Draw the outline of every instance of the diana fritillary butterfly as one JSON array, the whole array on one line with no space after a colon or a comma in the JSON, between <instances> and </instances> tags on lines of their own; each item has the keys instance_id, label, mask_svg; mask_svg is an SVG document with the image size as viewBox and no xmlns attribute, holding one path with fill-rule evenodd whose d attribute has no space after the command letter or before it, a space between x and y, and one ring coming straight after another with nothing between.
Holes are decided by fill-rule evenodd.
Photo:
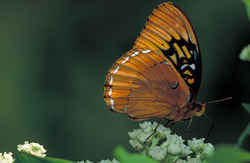
<instances>
[{"instance_id":1,"label":"diana fritillary butterfly","mask_svg":"<svg viewBox=\"0 0 250 163\"><path fill-rule=\"evenodd\" d=\"M175 122L178 121L188 119L194 116L200 116L204 113L206 104L195 101L196 96L200 85L201 77L201 58L198 43L191 25L189 21L182 11L169 2L166 2L161 4L153 11L140 35L136 40L133 48L118 59L114 64L107 74L104 89L104 99L113 111L127 114L132 120L143 120L151 118L166 118Z\"/></svg>"}]
</instances>

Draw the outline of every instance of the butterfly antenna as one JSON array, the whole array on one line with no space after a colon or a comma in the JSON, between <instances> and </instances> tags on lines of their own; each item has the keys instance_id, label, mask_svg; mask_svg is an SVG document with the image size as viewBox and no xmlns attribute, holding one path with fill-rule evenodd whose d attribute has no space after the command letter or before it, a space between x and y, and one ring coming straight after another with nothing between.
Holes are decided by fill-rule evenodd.
<instances>
[{"instance_id":1,"label":"butterfly antenna","mask_svg":"<svg viewBox=\"0 0 250 163\"><path fill-rule=\"evenodd\" d=\"M216 103L217 103L230 100L233 98L231 97L227 97L222 99L216 100L212 100L207 102L207 104Z\"/></svg>"}]
</instances>

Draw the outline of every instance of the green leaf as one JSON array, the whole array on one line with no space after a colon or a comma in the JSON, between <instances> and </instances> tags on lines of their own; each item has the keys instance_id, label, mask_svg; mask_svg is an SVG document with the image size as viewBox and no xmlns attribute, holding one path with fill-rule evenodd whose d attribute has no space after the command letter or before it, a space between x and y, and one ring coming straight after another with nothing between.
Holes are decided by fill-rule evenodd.
<instances>
[{"instance_id":1,"label":"green leaf","mask_svg":"<svg viewBox=\"0 0 250 163\"><path fill-rule=\"evenodd\" d=\"M238 146L241 146L242 145L244 140L245 140L246 137L250 135L250 121L248 125L246 128L242 133L238 140Z\"/></svg>"},{"instance_id":2,"label":"green leaf","mask_svg":"<svg viewBox=\"0 0 250 163\"><path fill-rule=\"evenodd\" d=\"M250 161L250 153L247 152L242 150L242 149L235 147L237 146L229 145L220 145L222 146L217 146L216 149L215 153L207 160L207 163L240 163L248 161Z\"/></svg>"},{"instance_id":3,"label":"green leaf","mask_svg":"<svg viewBox=\"0 0 250 163\"><path fill-rule=\"evenodd\" d=\"M241 52L239 56L240 59L244 61L250 61L250 45L249 45L245 47L244 47Z\"/></svg>"},{"instance_id":4,"label":"green leaf","mask_svg":"<svg viewBox=\"0 0 250 163\"><path fill-rule=\"evenodd\" d=\"M250 104L244 103L242 103L242 105L246 110L249 114L250 112Z\"/></svg>"},{"instance_id":5,"label":"green leaf","mask_svg":"<svg viewBox=\"0 0 250 163\"><path fill-rule=\"evenodd\" d=\"M120 146L116 147L116 148L114 152L115 157L122 163L159 163L159 162L152 159L142 154L132 154L127 152L123 147Z\"/></svg>"},{"instance_id":6,"label":"green leaf","mask_svg":"<svg viewBox=\"0 0 250 163\"><path fill-rule=\"evenodd\" d=\"M244 3L246 7L249 20L250 20L250 0L243 0L243 4Z\"/></svg>"},{"instance_id":7,"label":"green leaf","mask_svg":"<svg viewBox=\"0 0 250 163\"><path fill-rule=\"evenodd\" d=\"M47 157L42 158L34 156L33 155L22 152L19 152L15 153L15 159L14 163L76 163L72 161L62 160L64 159L59 159L55 158Z\"/></svg>"},{"instance_id":8,"label":"green leaf","mask_svg":"<svg viewBox=\"0 0 250 163\"><path fill-rule=\"evenodd\" d=\"M250 135L250 123L249 123L246 128L242 133L238 140L237 146L238 144L238 146L242 146L243 142L246 138L246 137ZM250 104L244 103L242 103L242 106L245 108L248 113L250 113Z\"/></svg>"}]
</instances>

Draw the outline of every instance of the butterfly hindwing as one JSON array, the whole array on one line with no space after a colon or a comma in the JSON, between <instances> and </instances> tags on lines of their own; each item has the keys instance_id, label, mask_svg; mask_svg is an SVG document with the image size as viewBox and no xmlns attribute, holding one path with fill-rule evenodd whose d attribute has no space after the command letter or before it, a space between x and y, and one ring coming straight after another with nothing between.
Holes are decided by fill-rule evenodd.
<instances>
[{"instance_id":1,"label":"butterfly hindwing","mask_svg":"<svg viewBox=\"0 0 250 163\"><path fill-rule=\"evenodd\" d=\"M159 5L152 13L149 17L147 22L143 30L140 35L135 42L134 48L144 48L153 50L158 52L165 56L170 60L187 84L191 89L194 94L193 98L197 93L200 85L201 77L201 58L199 50L198 42L195 36L195 34L189 21L182 11L176 7L172 3L166 2Z\"/></svg>"},{"instance_id":2,"label":"butterfly hindwing","mask_svg":"<svg viewBox=\"0 0 250 163\"><path fill-rule=\"evenodd\" d=\"M114 66L109 71L106 78L104 93L106 103L110 106L112 110L128 114L132 118L140 120L156 117L159 118L174 116L173 112L177 112L181 108L187 103L190 97L189 89L179 73L177 73L174 66L171 61L159 52L145 49L132 49L115 62Z\"/></svg>"}]
</instances>

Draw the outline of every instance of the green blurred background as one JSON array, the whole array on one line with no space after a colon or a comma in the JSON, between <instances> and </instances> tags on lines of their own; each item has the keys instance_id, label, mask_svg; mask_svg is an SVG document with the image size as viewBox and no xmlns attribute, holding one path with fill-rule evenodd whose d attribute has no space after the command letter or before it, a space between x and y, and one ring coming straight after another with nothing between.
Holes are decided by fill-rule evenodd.
<instances>
[{"instance_id":1,"label":"green blurred background","mask_svg":"<svg viewBox=\"0 0 250 163\"><path fill-rule=\"evenodd\" d=\"M127 132L136 127L139 123L128 120L127 116L110 112L103 100L103 86L106 73L116 59L132 47L133 42L143 27L148 16L155 7L163 1L149 0L141 1L129 0L125 1L109 0L52 0L40 0L36 1L24 0L17 0L13 1L1 0L0 5L0 129L0 152L15 151L17 144L21 144L26 140L39 142L47 148L49 156L58 157L66 159L77 160L87 159L95 161L112 157L112 151L119 143L129 149ZM249 120L249 116L239 104L243 101L249 101L250 97L250 63L239 62L238 55L242 48L250 42L249 33L249 23L243 3L238 0L212 0L208 1L194 0L179 0L175 2L189 17L198 37L202 54L203 70L201 87L198 96L198 100L205 101L229 96L233 96L234 101L208 105L207 110L208 116L214 120L215 127L207 141L214 143L235 143L237 139ZM174 130L185 137L205 137L210 127L208 120L204 117L194 119L191 128L188 133L184 124L178 124L174 126Z\"/></svg>"}]
</instances>

